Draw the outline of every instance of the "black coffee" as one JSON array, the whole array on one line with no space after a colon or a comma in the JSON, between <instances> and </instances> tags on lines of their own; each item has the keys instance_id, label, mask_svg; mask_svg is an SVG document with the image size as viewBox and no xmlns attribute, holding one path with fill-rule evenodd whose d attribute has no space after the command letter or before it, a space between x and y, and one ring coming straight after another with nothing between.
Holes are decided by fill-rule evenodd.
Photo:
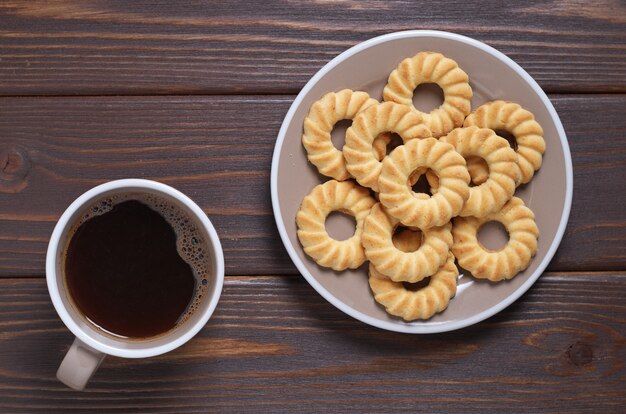
<instances>
[{"instance_id":1,"label":"black coffee","mask_svg":"<svg viewBox=\"0 0 626 414\"><path fill-rule=\"evenodd\" d=\"M66 286L75 305L88 321L110 334L133 339L154 337L173 329L193 311L202 296L202 289L207 283L203 244L189 219L161 200L152 198L145 203L134 199L120 201L111 199L102 200L90 209L71 237L67 247L64 266Z\"/></svg>"}]
</instances>

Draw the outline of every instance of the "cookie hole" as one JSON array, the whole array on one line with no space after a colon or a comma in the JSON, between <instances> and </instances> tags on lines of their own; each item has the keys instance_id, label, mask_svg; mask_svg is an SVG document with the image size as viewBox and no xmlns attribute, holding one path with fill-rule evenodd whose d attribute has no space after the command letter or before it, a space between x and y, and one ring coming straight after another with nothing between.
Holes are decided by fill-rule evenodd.
<instances>
[{"instance_id":1,"label":"cookie hole","mask_svg":"<svg viewBox=\"0 0 626 414\"><path fill-rule=\"evenodd\" d=\"M430 196L432 196L432 194L430 186L426 178L425 174L422 174L418 179L417 181L412 187L413 192L418 193L424 193Z\"/></svg>"},{"instance_id":2,"label":"cookie hole","mask_svg":"<svg viewBox=\"0 0 626 414\"><path fill-rule=\"evenodd\" d=\"M482 184L488 179L489 175L489 166L483 158L475 156L467 157L467 166L470 176L470 181L469 186L474 187Z\"/></svg>"},{"instance_id":3,"label":"cookie hole","mask_svg":"<svg viewBox=\"0 0 626 414\"><path fill-rule=\"evenodd\" d=\"M427 277L418 282L412 283L406 282L402 282L403 286L406 290L414 292L424 288L430 283L431 277Z\"/></svg>"},{"instance_id":4,"label":"cookie hole","mask_svg":"<svg viewBox=\"0 0 626 414\"><path fill-rule=\"evenodd\" d=\"M416 109L422 112L429 113L444 103L444 93L440 86L434 83L423 83L416 87L413 93L413 104Z\"/></svg>"},{"instance_id":5,"label":"cookie hole","mask_svg":"<svg viewBox=\"0 0 626 414\"><path fill-rule=\"evenodd\" d=\"M419 229L415 229L409 228L402 226L397 226L394 232L392 237L392 241L395 247L399 250L403 252L410 253L418 250L422 243L423 233Z\"/></svg>"},{"instance_id":6,"label":"cookie hole","mask_svg":"<svg viewBox=\"0 0 626 414\"><path fill-rule=\"evenodd\" d=\"M412 173L409 177L408 184L411 188L413 192L417 194L420 193L425 194L429 196L433 195L430 184L427 179L426 172L430 171L432 174L432 170L428 169L427 170L419 169Z\"/></svg>"},{"instance_id":7,"label":"cookie hole","mask_svg":"<svg viewBox=\"0 0 626 414\"><path fill-rule=\"evenodd\" d=\"M500 222L494 221L490 221L483 224L479 229L477 235L478 240L482 247L489 251L498 251L505 247L508 242L509 238L508 232L507 232L505 227Z\"/></svg>"},{"instance_id":8,"label":"cookie hole","mask_svg":"<svg viewBox=\"0 0 626 414\"><path fill-rule=\"evenodd\" d=\"M341 120L336 123L333 128L331 132L331 142L333 143L334 147L340 150L342 149L345 143L345 139L346 131L352 124L352 120L348 119L344 119L346 120Z\"/></svg>"},{"instance_id":9,"label":"cookie hole","mask_svg":"<svg viewBox=\"0 0 626 414\"><path fill-rule=\"evenodd\" d=\"M518 147L515 136L509 132L510 131L500 129L496 129L495 131L496 135L497 135L507 140L512 148L517 151Z\"/></svg>"},{"instance_id":10,"label":"cookie hole","mask_svg":"<svg viewBox=\"0 0 626 414\"><path fill-rule=\"evenodd\" d=\"M401 145L403 145L403 141L401 137L396 133L391 133L391 139L389 143L387 144L386 149L386 155L387 155L396 148Z\"/></svg>"},{"instance_id":11,"label":"cookie hole","mask_svg":"<svg viewBox=\"0 0 626 414\"><path fill-rule=\"evenodd\" d=\"M356 228L356 222L353 216L339 211L335 211L330 213L327 217L325 224L326 230L330 237L336 240L340 241L348 239L354 235Z\"/></svg>"}]
</instances>

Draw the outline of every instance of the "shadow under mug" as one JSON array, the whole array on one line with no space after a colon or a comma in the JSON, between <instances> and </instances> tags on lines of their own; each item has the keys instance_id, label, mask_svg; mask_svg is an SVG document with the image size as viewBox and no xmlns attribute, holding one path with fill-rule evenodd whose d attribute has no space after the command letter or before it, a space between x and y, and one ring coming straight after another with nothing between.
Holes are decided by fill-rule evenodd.
<instances>
[{"instance_id":1,"label":"shadow under mug","mask_svg":"<svg viewBox=\"0 0 626 414\"><path fill-rule=\"evenodd\" d=\"M62 215L55 227L48 247L46 261L46 276L49 293L57 313L76 338L62 362L57 372L57 378L73 389L82 390L107 354L127 358L141 358L159 355L172 350L182 345L194 336L207 322L216 307L222 290L224 277L224 262L222 248L216 231L204 212L189 198L179 191L162 183L141 179L122 179L100 185L88 191L75 200ZM210 276L205 298L185 322L163 335L143 340L126 340L105 334L84 320L73 305L65 286L62 265L70 231L72 227L94 201L118 194L153 194L165 199L185 213L192 219L207 241L209 255Z\"/></svg>"}]
</instances>

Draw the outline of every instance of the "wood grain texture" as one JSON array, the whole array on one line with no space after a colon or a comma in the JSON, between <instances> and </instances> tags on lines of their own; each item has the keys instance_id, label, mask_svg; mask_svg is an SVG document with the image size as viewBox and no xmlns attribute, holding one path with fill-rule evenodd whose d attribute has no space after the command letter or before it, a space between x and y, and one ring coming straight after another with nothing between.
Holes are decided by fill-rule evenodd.
<instances>
[{"instance_id":1,"label":"wood grain texture","mask_svg":"<svg viewBox=\"0 0 626 414\"><path fill-rule=\"evenodd\" d=\"M0 276L43 275L46 245L55 223L65 208L78 196L93 186L112 179L137 177L157 180L178 188L197 202L213 221L223 243L227 274L297 274L279 239L272 214L269 187L270 162L276 135L293 97L79 97L75 98L0 98L0 228ZM626 176L626 119L623 115L626 95L598 96L553 96L569 138L574 161L574 201L568 227L562 244L549 270L618 270L626 268L626 224L623 213L626 202L623 181Z\"/></svg>"},{"instance_id":2,"label":"wood grain texture","mask_svg":"<svg viewBox=\"0 0 626 414\"><path fill-rule=\"evenodd\" d=\"M534 287L512 306L489 320L454 333L418 336L398 334L371 328L343 314L321 298L302 278L274 277L229 277L216 312L204 329L186 345L167 355L133 361L108 356L84 393L71 391L56 380L55 371L73 339L52 308L43 279L0 279L0 411L7 412L83 412L96 408L112 413L145 412L396 412L400 411L486 413L547 412L619 412L626 403L626 311L622 292L626 282L626 274L551 274L542 276Z\"/></svg>"},{"instance_id":3,"label":"wood grain texture","mask_svg":"<svg viewBox=\"0 0 626 414\"><path fill-rule=\"evenodd\" d=\"M624 213L626 204L626 188L624 184L626 177L626 117L621 115L626 104L626 95L610 96L589 95L579 97L565 95L551 98L566 131L573 161L574 181L574 193L569 222L563 239L563 243L553 259L550 269L559 270L620 270L626 268L626 217Z\"/></svg>"},{"instance_id":4,"label":"wood grain texture","mask_svg":"<svg viewBox=\"0 0 626 414\"><path fill-rule=\"evenodd\" d=\"M570 0L513 3L490 0L479 4L462 0L447 0L434 5L430 2L321 0L317 1L195 1L191 2L145 1L11 0L0 3L0 95L169 94L296 93L313 74L333 57L361 41L390 32L414 29L428 29L450 31L476 38L500 50L518 62L549 92L587 91L591 92L626 91L626 6L619 0L585 2Z\"/></svg>"},{"instance_id":5,"label":"wood grain texture","mask_svg":"<svg viewBox=\"0 0 626 414\"><path fill-rule=\"evenodd\" d=\"M334 412L618 413L626 408L626 307L622 296L626 282L626 219L624 214L626 166L626 5L620 0L558 0L519 2L449 0L434 2L324 0L200 1L9 0L0 2L0 97L0 163L0 413L82 413L96 410L109 413L276 412ZM272 215L269 186L271 156L280 124L296 93L317 70L342 51L371 37L409 28L444 30L471 36L507 54L528 71L550 95L568 134L574 165L574 198L568 229L547 273L518 301L491 319L457 332L425 336L402 335L371 328L341 313L317 294L298 274L281 244ZM227 277L219 305L206 327L190 343L166 355L138 361L107 357L85 393L74 392L57 381L54 374L73 338L52 308L43 277L46 246L54 224L68 204L86 190L107 180L132 177L147 178L170 184L192 197L212 219L224 247ZM103 97L94 95L169 95Z\"/></svg>"}]
</instances>

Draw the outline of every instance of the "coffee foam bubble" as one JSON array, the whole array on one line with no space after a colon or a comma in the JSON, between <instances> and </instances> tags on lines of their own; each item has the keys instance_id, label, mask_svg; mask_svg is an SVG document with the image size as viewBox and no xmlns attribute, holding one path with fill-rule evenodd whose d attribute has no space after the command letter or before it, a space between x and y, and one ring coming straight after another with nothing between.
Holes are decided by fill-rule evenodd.
<instances>
[{"instance_id":1,"label":"coffee foam bubble","mask_svg":"<svg viewBox=\"0 0 626 414\"><path fill-rule=\"evenodd\" d=\"M126 201L135 200L143 203L160 214L173 229L176 235L177 250L180 256L192 269L195 279L195 294L187 309L178 322L177 326L185 322L199 307L208 289L210 273L209 263L210 261L208 243L201 234L195 221L183 210L164 198L151 194L132 194L118 194L99 199L91 204L82 216L72 228L70 238L79 226L86 221L92 218L110 212L116 205Z\"/></svg>"}]
</instances>

